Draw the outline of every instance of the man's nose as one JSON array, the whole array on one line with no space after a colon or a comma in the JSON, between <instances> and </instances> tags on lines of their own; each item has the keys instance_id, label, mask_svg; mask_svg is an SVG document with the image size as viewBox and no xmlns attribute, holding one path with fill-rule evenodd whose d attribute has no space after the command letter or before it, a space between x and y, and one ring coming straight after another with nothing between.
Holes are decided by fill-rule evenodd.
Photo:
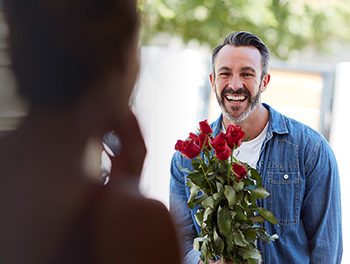
<instances>
[{"instance_id":1,"label":"man's nose","mask_svg":"<svg viewBox=\"0 0 350 264\"><path fill-rule=\"evenodd\" d=\"M234 90L238 90L243 88L244 87L243 82L239 76L232 76L231 80L230 78L229 86Z\"/></svg>"}]
</instances>

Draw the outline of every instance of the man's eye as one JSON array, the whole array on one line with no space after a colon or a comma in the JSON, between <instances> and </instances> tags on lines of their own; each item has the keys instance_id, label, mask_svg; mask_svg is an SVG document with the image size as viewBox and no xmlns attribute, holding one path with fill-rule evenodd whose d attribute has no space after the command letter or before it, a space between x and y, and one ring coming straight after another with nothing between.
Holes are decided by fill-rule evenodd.
<instances>
[{"instance_id":1,"label":"man's eye","mask_svg":"<svg viewBox=\"0 0 350 264\"><path fill-rule=\"evenodd\" d=\"M220 76L229 76L229 73L225 72L221 73L220 72Z\"/></svg>"},{"instance_id":2,"label":"man's eye","mask_svg":"<svg viewBox=\"0 0 350 264\"><path fill-rule=\"evenodd\" d=\"M253 77L254 75L250 73L242 73L242 76L247 77Z\"/></svg>"}]
</instances>

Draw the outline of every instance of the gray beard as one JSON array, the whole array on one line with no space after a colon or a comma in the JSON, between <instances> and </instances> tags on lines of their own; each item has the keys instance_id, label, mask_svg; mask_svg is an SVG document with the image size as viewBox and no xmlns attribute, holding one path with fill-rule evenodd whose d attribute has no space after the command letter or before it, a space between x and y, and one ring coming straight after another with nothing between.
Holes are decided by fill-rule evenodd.
<instances>
[{"instance_id":1,"label":"gray beard","mask_svg":"<svg viewBox=\"0 0 350 264\"><path fill-rule=\"evenodd\" d=\"M252 98L249 98L249 103L247 108L240 116L236 118L230 115L226 110L223 102L224 98L222 96L222 99L218 98L218 96L216 92L215 93L217 100L221 108L223 115L229 120L234 123L238 123L246 119L258 104L260 103L261 99L261 84L263 83L260 83L258 92L256 96Z\"/></svg>"}]
</instances>

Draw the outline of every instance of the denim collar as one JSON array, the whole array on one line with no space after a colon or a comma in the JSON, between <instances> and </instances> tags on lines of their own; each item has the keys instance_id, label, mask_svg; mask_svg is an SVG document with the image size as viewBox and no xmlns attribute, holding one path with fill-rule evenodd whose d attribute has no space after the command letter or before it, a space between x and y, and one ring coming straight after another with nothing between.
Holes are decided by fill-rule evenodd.
<instances>
[{"instance_id":1,"label":"denim collar","mask_svg":"<svg viewBox=\"0 0 350 264\"><path fill-rule=\"evenodd\" d=\"M269 111L269 125L267 131L267 137L270 138L272 137L273 133L282 134L287 134L290 132L289 131L286 124L286 118L281 114L275 110L270 106L264 103L263 102L263 106ZM211 125L211 126L213 130L213 135L214 137L218 135L220 133L223 116L222 113L219 118L214 122Z\"/></svg>"}]
</instances>

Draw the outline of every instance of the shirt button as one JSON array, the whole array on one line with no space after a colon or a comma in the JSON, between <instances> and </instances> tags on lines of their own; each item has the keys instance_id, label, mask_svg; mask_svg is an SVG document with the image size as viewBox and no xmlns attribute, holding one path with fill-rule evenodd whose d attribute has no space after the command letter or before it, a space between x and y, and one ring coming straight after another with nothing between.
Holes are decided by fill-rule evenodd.
<instances>
[{"instance_id":1,"label":"shirt button","mask_svg":"<svg viewBox=\"0 0 350 264\"><path fill-rule=\"evenodd\" d=\"M284 174L283 178L286 180L290 177L289 176L288 174Z\"/></svg>"}]
</instances>

